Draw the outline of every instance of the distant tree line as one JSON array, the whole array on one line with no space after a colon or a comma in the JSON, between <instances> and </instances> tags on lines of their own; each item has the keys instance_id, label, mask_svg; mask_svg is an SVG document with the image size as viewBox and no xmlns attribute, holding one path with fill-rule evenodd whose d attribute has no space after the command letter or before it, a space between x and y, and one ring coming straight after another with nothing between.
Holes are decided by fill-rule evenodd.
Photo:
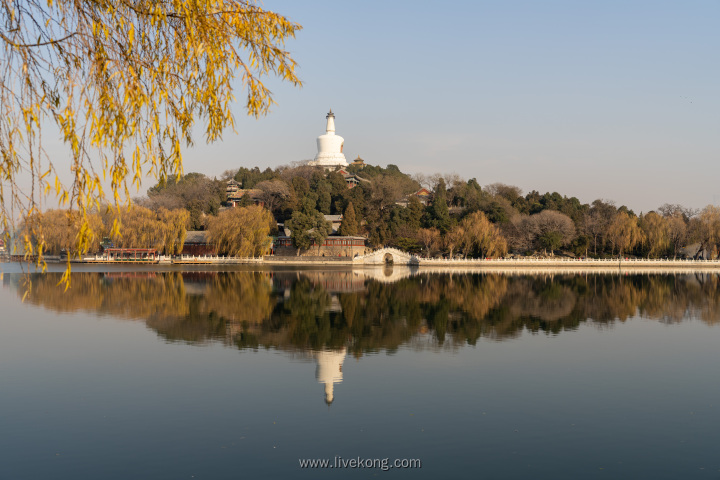
<instances>
[{"instance_id":1,"label":"distant tree line","mask_svg":"<svg viewBox=\"0 0 720 480\"><path fill-rule=\"evenodd\" d=\"M136 199L132 208L116 211L110 207L92 217L89 227L94 233L90 252L98 248L100 239L112 235L107 223L121 222L123 234L111 237L117 245L158 248L166 252L178 252L182 247L185 230L206 230L221 254L258 254L268 249L267 236L277 234L276 221L291 229L294 244L300 251L319 245L332 232L323 215L344 214L340 235L365 235L371 247L390 246L425 256L495 257L509 255L554 255L560 253L593 257L630 256L653 258L682 256L684 247L694 246L691 257L716 258L720 249L720 208L710 205L699 211L668 203L653 211L638 215L625 206L618 207L611 201L598 199L587 205L556 192L542 194L532 191L524 195L518 187L497 183L482 187L476 179L465 180L456 175L408 176L392 164L385 168L369 165L364 168L349 166L346 170L367 180L349 189L342 174L300 164L272 169L246 168L225 172L221 179L211 179L198 172L171 178L150 188L147 197ZM69 249L81 225L71 212L52 211L41 214L46 223L28 236L45 235L48 253ZM245 210L228 213L225 188L232 178L245 190L253 190L254 200L248 195L243 196L239 206ZM430 201L426 206L414 193L423 187L428 189ZM184 230L179 219L168 212L184 212ZM249 209L256 200L264 207Z\"/></svg>"},{"instance_id":2,"label":"distant tree line","mask_svg":"<svg viewBox=\"0 0 720 480\"><path fill-rule=\"evenodd\" d=\"M346 214L356 226L351 231L367 237L371 247L391 246L417 254L472 257L537 254L552 255L559 252L590 257L632 256L652 258L680 256L683 247L694 245L691 257L717 257L720 246L720 209L712 205L696 211L679 205L664 204L656 210L638 215L626 206L616 206L613 201L599 199L587 204L555 192L542 194L532 191L524 195L518 187L497 183L482 187L476 179L465 180L457 175L408 176L392 164L384 168L370 165L362 169L351 165L345 169L368 180L349 190L341 175L306 166L282 167L275 169L241 168L234 172L226 172L224 179L234 179L247 189L254 188L262 191L261 199L277 220L302 231L297 233L296 246L306 248L311 241L304 232L315 228L315 235L322 237L321 221L315 214ZM431 202L426 206L413 194L423 186L431 192ZM352 216L346 211L352 204Z\"/></svg>"}]
</instances>

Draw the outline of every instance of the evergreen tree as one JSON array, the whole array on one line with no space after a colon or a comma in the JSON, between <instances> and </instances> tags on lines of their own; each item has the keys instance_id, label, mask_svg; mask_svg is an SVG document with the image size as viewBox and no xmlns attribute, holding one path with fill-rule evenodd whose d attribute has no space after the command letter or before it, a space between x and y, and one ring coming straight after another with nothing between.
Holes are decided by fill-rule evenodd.
<instances>
[{"instance_id":1,"label":"evergreen tree","mask_svg":"<svg viewBox=\"0 0 720 480\"><path fill-rule=\"evenodd\" d=\"M471 178L467 183L462 200L465 207L471 213L475 211L480 210L484 195L482 189L475 178Z\"/></svg>"},{"instance_id":2,"label":"evergreen tree","mask_svg":"<svg viewBox=\"0 0 720 480\"><path fill-rule=\"evenodd\" d=\"M316 206L318 199L317 194L313 192L309 192L301 198L299 204L299 211L309 216L312 212L316 211Z\"/></svg>"},{"instance_id":3,"label":"evergreen tree","mask_svg":"<svg viewBox=\"0 0 720 480\"><path fill-rule=\"evenodd\" d=\"M286 222L287 227L291 230L291 237L294 245L298 250L298 256L301 250L308 250L314 242L318 249L318 254L322 244L332 231L332 226L331 222L326 221L322 213L316 210L306 211L296 211L292 214L292 218Z\"/></svg>"},{"instance_id":4,"label":"evergreen tree","mask_svg":"<svg viewBox=\"0 0 720 480\"><path fill-rule=\"evenodd\" d=\"M416 196L411 196L408 202L407 210L409 214L408 217L408 222L409 226L416 230L420 228L423 215L425 211L425 207Z\"/></svg>"},{"instance_id":5,"label":"evergreen tree","mask_svg":"<svg viewBox=\"0 0 720 480\"><path fill-rule=\"evenodd\" d=\"M311 230L308 233L318 248L318 255L320 252L320 248L332 231L332 223L326 220L325 219L323 214L316 211L310 218L312 226Z\"/></svg>"},{"instance_id":6,"label":"evergreen tree","mask_svg":"<svg viewBox=\"0 0 720 480\"><path fill-rule=\"evenodd\" d=\"M343 236L356 236L358 233L358 223L356 219L355 211L352 202L350 202L345 210L343 218L339 230L339 234Z\"/></svg>"},{"instance_id":7,"label":"evergreen tree","mask_svg":"<svg viewBox=\"0 0 720 480\"><path fill-rule=\"evenodd\" d=\"M330 214L331 208L332 198L330 192L326 191L319 192L317 204L317 209L324 214Z\"/></svg>"},{"instance_id":8,"label":"evergreen tree","mask_svg":"<svg viewBox=\"0 0 720 480\"><path fill-rule=\"evenodd\" d=\"M439 181L434 193L434 197L430 209L430 226L438 229L444 235L450 228L451 221L449 213L449 209L447 203L447 194L445 181L442 177Z\"/></svg>"},{"instance_id":9,"label":"evergreen tree","mask_svg":"<svg viewBox=\"0 0 720 480\"><path fill-rule=\"evenodd\" d=\"M301 250L306 250L310 248L311 244L311 239L307 232L311 227L311 223L310 216L303 212L299 211L294 211L291 218L286 223L287 228L291 230L291 237L293 244L297 250L297 254L299 255Z\"/></svg>"}]
</instances>

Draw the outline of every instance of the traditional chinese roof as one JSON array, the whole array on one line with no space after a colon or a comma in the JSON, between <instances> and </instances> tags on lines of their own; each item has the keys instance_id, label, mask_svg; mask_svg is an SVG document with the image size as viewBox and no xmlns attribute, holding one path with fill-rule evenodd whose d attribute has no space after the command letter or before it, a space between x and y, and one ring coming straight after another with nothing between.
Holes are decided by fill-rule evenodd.
<instances>
[{"instance_id":1,"label":"traditional chinese roof","mask_svg":"<svg viewBox=\"0 0 720 480\"><path fill-rule=\"evenodd\" d=\"M204 244L208 243L207 232L205 231L186 231L186 237L184 243L187 244Z\"/></svg>"}]
</instances>

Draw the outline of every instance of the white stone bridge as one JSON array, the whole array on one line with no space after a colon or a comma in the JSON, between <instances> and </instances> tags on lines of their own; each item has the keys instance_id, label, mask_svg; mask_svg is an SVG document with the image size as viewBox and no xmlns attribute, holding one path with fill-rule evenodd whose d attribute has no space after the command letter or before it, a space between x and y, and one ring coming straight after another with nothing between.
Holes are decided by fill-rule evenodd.
<instances>
[{"instance_id":1,"label":"white stone bridge","mask_svg":"<svg viewBox=\"0 0 720 480\"><path fill-rule=\"evenodd\" d=\"M362 256L353 257L353 265L385 265L389 264L396 265L419 265L419 259L415 256L394 248L383 248Z\"/></svg>"}]
</instances>

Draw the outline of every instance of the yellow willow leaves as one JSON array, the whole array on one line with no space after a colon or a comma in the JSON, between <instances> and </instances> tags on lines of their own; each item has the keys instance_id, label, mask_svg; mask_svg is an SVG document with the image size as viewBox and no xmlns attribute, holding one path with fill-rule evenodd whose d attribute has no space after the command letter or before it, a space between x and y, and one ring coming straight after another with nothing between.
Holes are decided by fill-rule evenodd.
<instances>
[{"instance_id":1,"label":"yellow willow leaves","mask_svg":"<svg viewBox=\"0 0 720 480\"><path fill-rule=\"evenodd\" d=\"M629 215L625 212L621 211L616 214L609 227L607 235L608 239L620 255L630 250L644 239L643 232L639 227L637 218Z\"/></svg>"},{"instance_id":2,"label":"yellow willow leaves","mask_svg":"<svg viewBox=\"0 0 720 480\"><path fill-rule=\"evenodd\" d=\"M115 274L75 273L72 288L65 293L55 287L58 279L58 274L50 274L33 277L33 289L28 298L30 303L37 304L56 311L65 312L84 311L94 313L109 314L131 319L145 319L153 315L168 315L185 316L189 310L189 304L185 291L183 279L179 273L170 273L159 275L151 273L143 277L127 277L122 273Z\"/></svg>"},{"instance_id":3,"label":"yellow willow leaves","mask_svg":"<svg viewBox=\"0 0 720 480\"><path fill-rule=\"evenodd\" d=\"M489 274L483 277L482 282L478 283L473 283L469 277L465 277L459 276L444 293L448 299L452 302L453 306L461 310L470 318L475 320L479 320L484 318L492 308L496 308L507 291L508 285L508 279L506 276Z\"/></svg>"},{"instance_id":4,"label":"yellow willow leaves","mask_svg":"<svg viewBox=\"0 0 720 480\"><path fill-rule=\"evenodd\" d=\"M21 226L19 233L26 255L55 255L68 254L68 260L79 257L85 252L98 252L103 237L110 237L116 246L127 248L156 248L159 252L170 255L179 254L182 250L186 234L186 225L189 219L189 211L182 209L169 210L160 208L155 212L143 207L133 205L128 209L122 208L118 210L109 207L101 216L95 209L83 217L79 212L59 209L33 213ZM62 283L69 287L69 267L62 279ZM121 219L124 226L121 234L116 228Z\"/></svg>"},{"instance_id":5,"label":"yellow willow leaves","mask_svg":"<svg viewBox=\"0 0 720 480\"><path fill-rule=\"evenodd\" d=\"M163 179L172 174L182 174L183 149L193 144L192 129L199 120L205 124L205 139L210 142L220 139L224 130L235 126L230 104L239 79L246 90L248 114L256 117L267 113L274 100L264 82L271 76L301 86L295 71L296 63L285 49L285 41L294 37L301 27L279 14L264 9L252 0L119 0L110 2L83 0L4 0L0 13L3 28L0 32L3 66L0 72L0 173L4 179L0 201L0 216L8 238L16 219L30 216L39 203L41 193L53 190L62 203L76 209L86 222L88 208L104 199L99 177L110 179L112 200L118 208L123 198L129 198L129 184L139 189L141 180L148 175ZM42 129L49 129L50 137L59 131L67 146L72 178L69 186L61 181L58 152L51 157L42 147ZM80 229L75 249L82 251L89 229ZM28 175L34 186L24 191L20 179ZM39 175L49 170L57 178L53 179Z\"/></svg>"},{"instance_id":6,"label":"yellow willow leaves","mask_svg":"<svg viewBox=\"0 0 720 480\"><path fill-rule=\"evenodd\" d=\"M208 226L208 239L215 246L218 253L222 255L245 257L256 257L264 255L269 251L272 242L268 236L274 221L272 215L268 210L258 206L230 208L220 212L218 216L210 219Z\"/></svg>"},{"instance_id":7,"label":"yellow willow leaves","mask_svg":"<svg viewBox=\"0 0 720 480\"><path fill-rule=\"evenodd\" d=\"M21 230L22 234L28 237L30 246L25 249L28 254L36 254L41 248L44 253L50 255L59 255L66 252L72 257L73 252L77 252L76 247L78 238L82 238L84 251L99 249L100 242L104 229L101 217L96 213L87 213L84 220L78 212L72 212L67 210L55 209L40 213L36 213L27 219Z\"/></svg>"},{"instance_id":8,"label":"yellow willow leaves","mask_svg":"<svg viewBox=\"0 0 720 480\"><path fill-rule=\"evenodd\" d=\"M458 227L463 233L461 245L467 255L477 255L481 257L500 257L507 254L507 242L500 232L498 227L494 224L490 222L482 212L474 212L463 219L459 227Z\"/></svg>"},{"instance_id":9,"label":"yellow willow leaves","mask_svg":"<svg viewBox=\"0 0 720 480\"><path fill-rule=\"evenodd\" d=\"M255 324L260 324L271 316L274 305L272 297L272 284L266 275L258 272L234 272L230 274L213 276L208 283L207 295L203 297L201 304L203 311L214 312L218 315L230 320Z\"/></svg>"},{"instance_id":10,"label":"yellow willow leaves","mask_svg":"<svg viewBox=\"0 0 720 480\"><path fill-rule=\"evenodd\" d=\"M109 235L116 247L121 248L155 248L160 252L168 255L179 254L182 250L186 234L186 227L189 217L189 211L182 209L168 210L162 207L156 212L137 205L133 205L129 208L111 209L105 214L105 225L121 223L123 227L120 232L115 232L110 229Z\"/></svg>"},{"instance_id":11,"label":"yellow willow leaves","mask_svg":"<svg viewBox=\"0 0 720 480\"><path fill-rule=\"evenodd\" d=\"M669 222L667 218L661 216L654 212L650 212L640 218L639 226L642 231L642 241L647 242L648 248L648 257L655 257L663 251L667 249L670 244L669 227Z\"/></svg>"}]
</instances>

